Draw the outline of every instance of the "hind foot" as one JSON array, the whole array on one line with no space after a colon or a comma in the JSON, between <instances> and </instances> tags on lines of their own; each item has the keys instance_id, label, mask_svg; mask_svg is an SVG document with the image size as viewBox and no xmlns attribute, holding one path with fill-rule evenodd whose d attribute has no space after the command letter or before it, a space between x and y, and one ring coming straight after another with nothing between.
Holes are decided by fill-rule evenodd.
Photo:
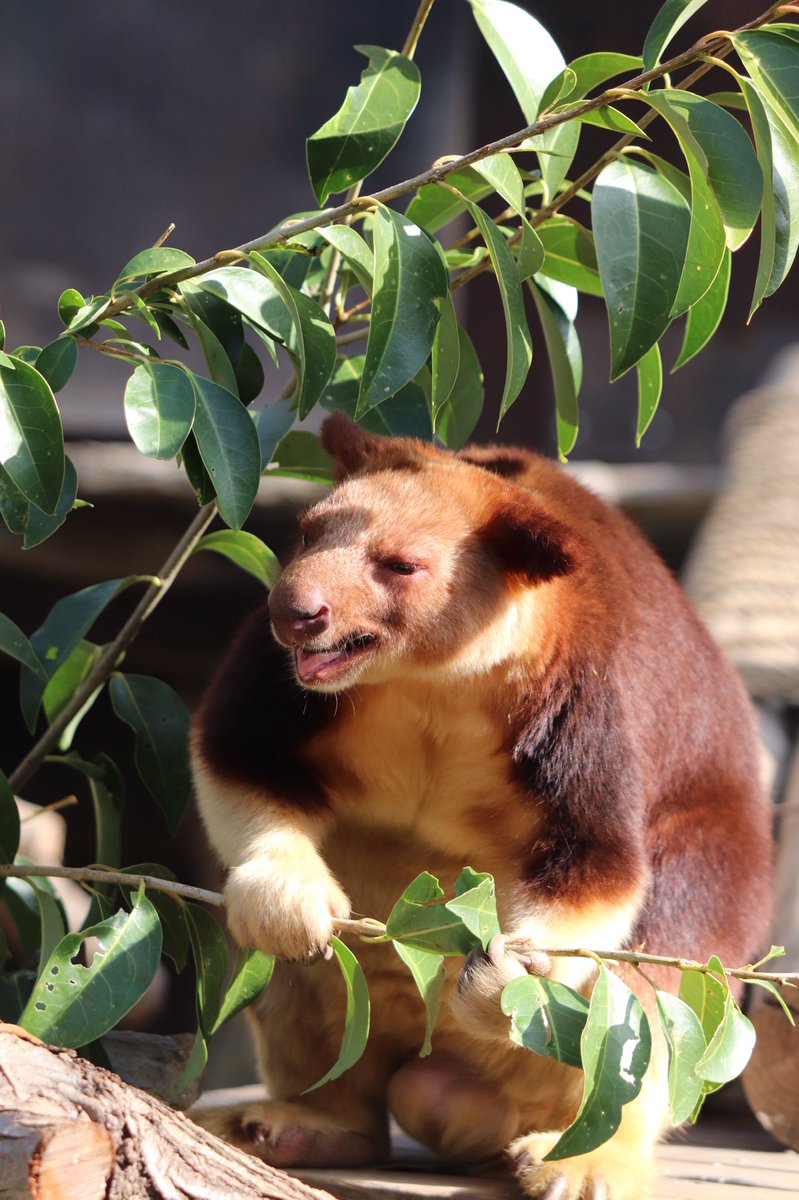
<instances>
[{"instance_id":1,"label":"hind foot","mask_svg":"<svg viewBox=\"0 0 799 1200\"><path fill-rule=\"evenodd\" d=\"M253 1103L211 1107L188 1113L194 1121L237 1148L254 1155L276 1167L344 1167L363 1166L382 1161L387 1157L387 1139L379 1134L352 1128L353 1124L300 1103L277 1101L257 1101Z\"/></svg>"},{"instance_id":2,"label":"hind foot","mask_svg":"<svg viewBox=\"0 0 799 1200\"><path fill-rule=\"evenodd\" d=\"M515 1140L508 1151L512 1166L525 1193L541 1200L643 1200L650 1195L654 1174L653 1162L649 1154L637 1158L628 1140L616 1146L615 1138L587 1154L552 1162L541 1161L558 1140L560 1133L527 1134Z\"/></svg>"}]
</instances>

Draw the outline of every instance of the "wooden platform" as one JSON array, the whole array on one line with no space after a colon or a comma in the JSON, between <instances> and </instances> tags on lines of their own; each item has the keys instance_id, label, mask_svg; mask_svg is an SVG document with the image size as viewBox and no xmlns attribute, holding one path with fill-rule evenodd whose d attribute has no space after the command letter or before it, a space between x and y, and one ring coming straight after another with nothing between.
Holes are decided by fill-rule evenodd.
<instances>
[{"instance_id":1,"label":"wooden platform","mask_svg":"<svg viewBox=\"0 0 799 1200\"><path fill-rule=\"evenodd\" d=\"M732 1098L705 1113L695 1128L676 1132L658 1151L659 1180L652 1200L799 1200L799 1153L785 1149L761 1128L734 1092ZM507 1174L486 1177L438 1172L434 1157L395 1128L393 1160L388 1166L376 1169L313 1169L291 1172L304 1181L344 1200L523 1200L523 1193ZM249 1088L205 1093L201 1104L254 1098L260 1089Z\"/></svg>"}]
</instances>

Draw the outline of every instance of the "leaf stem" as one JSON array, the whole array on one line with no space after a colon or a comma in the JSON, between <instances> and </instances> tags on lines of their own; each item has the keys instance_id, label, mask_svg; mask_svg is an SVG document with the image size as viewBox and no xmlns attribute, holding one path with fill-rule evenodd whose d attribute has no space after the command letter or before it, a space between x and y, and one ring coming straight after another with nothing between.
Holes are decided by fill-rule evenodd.
<instances>
[{"instance_id":1,"label":"leaf stem","mask_svg":"<svg viewBox=\"0 0 799 1200\"><path fill-rule=\"evenodd\" d=\"M57 744L62 733L96 689L105 683L117 665L121 656L133 641L144 623L167 594L182 567L191 555L197 543L218 512L216 502L211 502L200 509L164 563L159 573L152 581L115 639L107 645L84 680L58 715L11 775L8 781L13 791L19 792L33 775L50 752Z\"/></svg>"},{"instance_id":2,"label":"leaf stem","mask_svg":"<svg viewBox=\"0 0 799 1200\"><path fill-rule=\"evenodd\" d=\"M413 59L421 33L433 6L435 0L421 0L420 4L410 30L407 36L401 52L404 56Z\"/></svg>"}]
</instances>

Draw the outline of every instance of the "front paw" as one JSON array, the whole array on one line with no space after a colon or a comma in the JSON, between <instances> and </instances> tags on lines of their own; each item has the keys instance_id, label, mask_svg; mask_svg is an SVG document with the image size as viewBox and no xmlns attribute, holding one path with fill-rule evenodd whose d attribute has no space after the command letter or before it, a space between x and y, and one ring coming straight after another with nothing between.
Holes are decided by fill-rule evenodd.
<instances>
[{"instance_id":1,"label":"front paw","mask_svg":"<svg viewBox=\"0 0 799 1200\"><path fill-rule=\"evenodd\" d=\"M325 951L334 932L334 918L346 918L350 912L350 901L321 862L313 874L291 874L274 868L267 862L257 860L240 865L231 872L225 890L228 926L235 940L242 946L253 947L281 959L302 961L312 959Z\"/></svg>"},{"instance_id":2,"label":"front paw","mask_svg":"<svg viewBox=\"0 0 799 1200\"><path fill-rule=\"evenodd\" d=\"M530 974L544 976L551 972L551 960L545 955L510 935L498 935L490 941L487 951L475 950L467 958L459 979L457 992L452 1001L452 1011L463 1028L477 1037L506 1041L509 1034L509 1020L501 1009L501 995L506 985L514 979Z\"/></svg>"}]
</instances>

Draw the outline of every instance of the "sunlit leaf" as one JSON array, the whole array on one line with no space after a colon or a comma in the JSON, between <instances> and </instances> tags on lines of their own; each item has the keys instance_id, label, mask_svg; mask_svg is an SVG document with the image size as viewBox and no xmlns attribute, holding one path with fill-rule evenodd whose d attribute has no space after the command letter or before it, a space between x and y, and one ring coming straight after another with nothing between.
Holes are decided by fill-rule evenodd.
<instances>
[{"instance_id":1,"label":"sunlit leaf","mask_svg":"<svg viewBox=\"0 0 799 1200\"><path fill-rule=\"evenodd\" d=\"M700 1078L719 1085L728 1082L740 1075L751 1056L756 1036L752 1023L740 1010L730 992L725 995L723 1015L704 1054L695 1064L695 1071Z\"/></svg>"},{"instance_id":2,"label":"sunlit leaf","mask_svg":"<svg viewBox=\"0 0 799 1200\"><path fill-rule=\"evenodd\" d=\"M460 917L466 927L478 940L483 949L487 949L490 940L501 933L497 913L495 881L489 874L479 878L475 885L467 889L459 888L456 882L456 896L446 902L446 909Z\"/></svg>"},{"instance_id":3,"label":"sunlit leaf","mask_svg":"<svg viewBox=\"0 0 799 1200\"><path fill-rule=\"evenodd\" d=\"M592 234L580 224L567 217L557 214L539 227L538 233L545 250L545 257L541 269L541 273L586 293L597 296L603 295Z\"/></svg>"},{"instance_id":4,"label":"sunlit leaf","mask_svg":"<svg viewBox=\"0 0 799 1200\"><path fill-rule=\"evenodd\" d=\"M57 392L63 388L71 377L77 364L78 356L78 345L72 337L63 337L45 346L38 355L35 364L36 368L49 385L53 393Z\"/></svg>"},{"instance_id":5,"label":"sunlit leaf","mask_svg":"<svg viewBox=\"0 0 799 1200\"><path fill-rule=\"evenodd\" d=\"M305 1091L313 1091L340 1076L361 1058L368 1039L370 1023L370 997L364 973L353 953L339 938L334 936L330 943L342 974L346 989L347 997L344 1034L338 1059L319 1081Z\"/></svg>"},{"instance_id":6,"label":"sunlit leaf","mask_svg":"<svg viewBox=\"0 0 799 1200\"><path fill-rule=\"evenodd\" d=\"M79 642L49 680L43 696L44 710L48 723L52 724L90 673L102 652L101 647L85 640ZM102 689L101 683L90 696L71 722L64 734L59 740L59 748L63 750L68 749L80 721L92 705Z\"/></svg>"},{"instance_id":7,"label":"sunlit leaf","mask_svg":"<svg viewBox=\"0 0 799 1200\"><path fill-rule=\"evenodd\" d=\"M163 681L149 676L117 673L110 679L109 692L113 707L118 717L132 729L136 737L135 760L140 777L165 816L172 832L177 830L189 799L190 783L188 764L188 743L190 714L177 694Z\"/></svg>"},{"instance_id":8,"label":"sunlit leaf","mask_svg":"<svg viewBox=\"0 0 799 1200\"><path fill-rule=\"evenodd\" d=\"M252 1002L263 992L270 982L275 963L274 958L255 949L241 948L238 952L234 966L233 973L217 1017L211 1030L212 1035L223 1024Z\"/></svg>"},{"instance_id":9,"label":"sunlit leaf","mask_svg":"<svg viewBox=\"0 0 799 1200\"><path fill-rule=\"evenodd\" d=\"M493 186L471 169L465 170L453 173L448 176L449 187L438 184L429 184L422 187L412 200L406 212L408 219L429 232L434 233L449 224L466 210L462 196L476 202L488 196L493 190ZM457 188L458 195L453 192L451 187Z\"/></svg>"},{"instance_id":10,"label":"sunlit leaf","mask_svg":"<svg viewBox=\"0 0 799 1200\"><path fill-rule=\"evenodd\" d=\"M384 160L399 138L418 101L421 88L421 76L413 61L393 51L369 44L354 47L368 58L370 64L362 73L360 83L350 88L340 110L308 139L306 144L309 174L319 203L324 204L330 194L345 190L368 175Z\"/></svg>"},{"instance_id":11,"label":"sunlit leaf","mask_svg":"<svg viewBox=\"0 0 799 1200\"><path fill-rule=\"evenodd\" d=\"M275 583L280 572L280 565L274 553L255 535L245 531L219 530L203 536L197 544L194 551L211 550L227 558L243 570L252 575L267 587L271 588Z\"/></svg>"},{"instance_id":12,"label":"sunlit leaf","mask_svg":"<svg viewBox=\"0 0 799 1200\"><path fill-rule=\"evenodd\" d=\"M636 445L640 447L641 441L656 413L662 391L663 375L661 355L659 347L656 343L637 363L638 405L636 429Z\"/></svg>"},{"instance_id":13,"label":"sunlit leaf","mask_svg":"<svg viewBox=\"0 0 799 1200\"><path fill-rule=\"evenodd\" d=\"M373 289L373 254L363 237L349 225L337 224L322 228L319 232L323 239L336 249L353 272L362 287L370 296Z\"/></svg>"},{"instance_id":14,"label":"sunlit leaf","mask_svg":"<svg viewBox=\"0 0 799 1200\"><path fill-rule=\"evenodd\" d=\"M56 946L44 967L20 1020L23 1027L50 1044L75 1048L82 1046L101 1036L116 1024L144 994L157 969L161 948L161 930L155 910L147 897L140 891L129 914L122 910L108 920L76 934L69 934ZM99 939L101 946L88 967L74 961L82 944L89 937Z\"/></svg>"},{"instance_id":15,"label":"sunlit leaf","mask_svg":"<svg viewBox=\"0 0 799 1200\"><path fill-rule=\"evenodd\" d=\"M184 907L196 969L197 1009L200 1029L207 1038L218 1025L225 993L225 981L228 969L228 945L224 930L214 915L198 904L187 903Z\"/></svg>"},{"instance_id":16,"label":"sunlit leaf","mask_svg":"<svg viewBox=\"0 0 799 1200\"><path fill-rule=\"evenodd\" d=\"M739 56L748 69L753 81L767 101L776 111L786 126L795 144L799 136L799 40L783 31L775 32L768 29L755 29L731 35L731 39Z\"/></svg>"},{"instance_id":17,"label":"sunlit leaf","mask_svg":"<svg viewBox=\"0 0 799 1200\"><path fill-rule=\"evenodd\" d=\"M581 1038L589 1010L589 1003L583 996L561 983L531 976L513 980L504 988L501 999L502 1011L511 1018L511 1041L540 1056L553 1058L576 1067L582 1067Z\"/></svg>"},{"instance_id":18,"label":"sunlit leaf","mask_svg":"<svg viewBox=\"0 0 799 1200\"><path fill-rule=\"evenodd\" d=\"M196 411L193 431L202 461L214 486L221 515L230 528L240 529L251 511L259 486L261 457L258 437L252 419L237 398L211 380L189 373L196 400Z\"/></svg>"},{"instance_id":19,"label":"sunlit leaf","mask_svg":"<svg viewBox=\"0 0 799 1200\"><path fill-rule=\"evenodd\" d=\"M118 276L118 281L128 280L150 275L156 275L184 269L195 265L195 260L188 254L176 248L162 246L148 248L138 253L127 263Z\"/></svg>"},{"instance_id":20,"label":"sunlit leaf","mask_svg":"<svg viewBox=\"0 0 799 1200\"><path fill-rule=\"evenodd\" d=\"M509 155L497 154L486 158L474 164L473 169L491 183L496 192L502 197L520 219L522 232L517 259L519 267L520 278L524 280L538 271L544 260L544 249L538 236L527 219L526 212L523 180L516 164Z\"/></svg>"},{"instance_id":21,"label":"sunlit leaf","mask_svg":"<svg viewBox=\"0 0 799 1200\"><path fill-rule=\"evenodd\" d=\"M409 886L395 905L387 921L387 933L393 939L417 948L446 955L465 955L481 945L479 939L467 929L459 915L447 908L445 901L445 894L437 879L427 872L422 872Z\"/></svg>"},{"instance_id":22,"label":"sunlit leaf","mask_svg":"<svg viewBox=\"0 0 799 1200\"><path fill-rule=\"evenodd\" d=\"M669 1050L669 1108L672 1122L676 1127L689 1119L696 1108L703 1091L703 1084L694 1068L705 1052L707 1044L700 1021L694 1010L676 996L658 989L656 993L659 1015Z\"/></svg>"},{"instance_id":23,"label":"sunlit leaf","mask_svg":"<svg viewBox=\"0 0 799 1200\"><path fill-rule=\"evenodd\" d=\"M431 363L432 387L431 397L432 417L435 425L439 413L449 397L456 383L460 362L460 351L459 324L451 296L442 298L440 310L441 316L436 330L432 348Z\"/></svg>"},{"instance_id":24,"label":"sunlit leaf","mask_svg":"<svg viewBox=\"0 0 799 1200\"><path fill-rule=\"evenodd\" d=\"M65 469L63 432L59 413L50 387L39 372L18 358L13 370L0 365L0 462L14 485L24 497L46 513L54 512L61 494Z\"/></svg>"},{"instance_id":25,"label":"sunlit leaf","mask_svg":"<svg viewBox=\"0 0 799 1200\"><path fill-rule=\"evenodd\" d=\"M658 12L646 36L643 52L644 69L651 70L661 59L663 51L686 21L703 6L706 0L666 0Z\"/></svg>"},{"instance_id":26,"label":"sunlit leaf","mask_svg":"<svg viewBox=\"0 0 799 1200\"><path fill-rule=\"evenodd\" d=\"M183 445L194 421L196 406L194 390L185 371L174 365L158 363L142 363L132 373L125 388L124 407L126 423L133 442L142 454L162 460L174 458Z\"/></svg>"},{"instance_id":27,"label":"sunlit leaf","mask_svg":"<svg viewBox=\"0 0 799 1200\"><path fill-rule=\"evenodd\" d=\"M558 452L561 459L565 459L574 447L579 432L579 411L578 398L581 385L583 368L581 348L573 320L569 320L561 307L536 279L528 281L545 337L555 393Z\"/></svg>"},{"instance_id":28,"label":"sunlit leaf","mask_svg":"<svg viewBox=\"0 0 799 1200\"><path fill-rule=\"evenodd\" d=\"M392 946L410 971L426 1009L426 1019L424 1040L419 1053L420 1057L426 1057L432 1050L432 1034L439 1014L445 979L444 956L417 949L395 941Z\"/></svg>"},{"instance_id":29,"label":"sunlit leaf","mask_svg":"<svg viewBox=\"0 0 799 1200\"><path fill-rule=\"evenodd\" d=\"M640 57L622 53L608 52L597 52L585 55L571 61L561 74L549 82L541 101L541 112L548 110L557 104L559 99L567 99L570 106L609 80L623 73L639 72L644 64ZM569 73L571 86L562 92L560 82L567 71Z\"/></svg>"},{"instance_id":30,"label":"sunlit leaf","mask_svg":"<svg viewBox=\"0 0 799 1200\"><path fill-rule=\"evenodd\" d=\"M731 272L731 253L728 249L725 254L715 280L704 296L689 309L682 348L672 370L677 370L700 352L712 337L719 325L727 304Z\"/></svg>"}]
</instances>

